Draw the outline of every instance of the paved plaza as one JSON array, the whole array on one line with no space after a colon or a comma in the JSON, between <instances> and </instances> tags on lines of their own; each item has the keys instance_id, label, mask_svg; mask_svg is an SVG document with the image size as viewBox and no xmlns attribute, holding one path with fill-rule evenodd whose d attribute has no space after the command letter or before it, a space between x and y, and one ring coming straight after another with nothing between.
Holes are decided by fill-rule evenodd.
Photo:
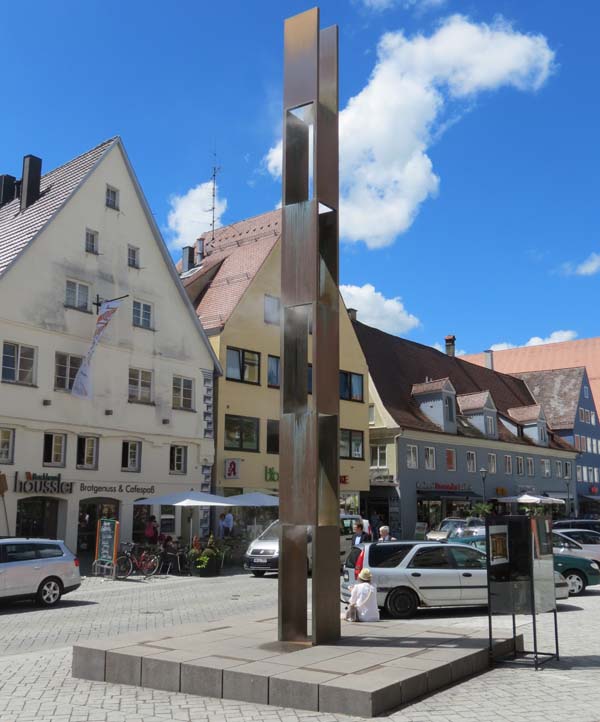
<instances>
[{"instance_id":1,"label":"paved plaza","mask_svg":"<svg viewBox=\"0 0 600 722\"><path fill-rule=\"evenodd\" d=\"M260 610L274 614L277 583L275 578L256 579L246 575L232 575L216 579L176 578L116 583L86 578L80 590L66 597L60 608L42 611L28 604L0 607L0 722L98 721L117 722L153 722L169 720L196 722L239 722L266 720L288 722L299 720L345 721L353 718L343 715L287 709L73 679L70 675L71 645L78 641L193 622L210 622ZM533 722L571 719L580 722L600 721L600 687L597 682L600 663L600 591L593 590L562 605L559 620L562 659L540 671L511 667L500 667L416 702L385 718L397 722L481 722L525 720ZM438 626L485 622L485 610L445 611L422 611L413 623ZM552 647L551 616L540 618L541 648Z\"/></svg>"}]
</instances>

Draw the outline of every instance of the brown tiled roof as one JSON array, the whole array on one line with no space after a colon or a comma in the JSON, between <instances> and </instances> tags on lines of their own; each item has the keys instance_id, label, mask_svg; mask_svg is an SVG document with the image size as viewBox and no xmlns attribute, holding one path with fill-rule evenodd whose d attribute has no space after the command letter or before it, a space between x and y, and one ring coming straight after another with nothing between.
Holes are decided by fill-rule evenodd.
<instances>
[{"instance_id":1,"label":"brown tiled roof","mask_svg":"<svg viewBox=\"0 0 600 722\"><path fill-rule=\"evenodd\" d=\"M575 423L585 371L584 367L572 368L543 371L537 371L513 374L524 380L536 400L543 407L545 416L551 428L556 430L567 429L572 429Z\"/></svg>"},{"instance_id":2,"label":"brown tiled roof","mask_svg":"<svg viewBox=\"0 0 600 722\"><path fill-rule=\"evenodd\" d=\"M481 409L485 406L490 392L486 391L476 392L465 394L457 395L457 402L462 413Z\"/></svg>"},{"instance_id":3,"label":"brown tiled roof","mask_svg":"<svg viewBox=\"0 0 600 722\"><path fill-rule=\"evenodd\" d=\"M20 211L20 199L16 199L0 207L0 278L19 255L62 207L103 156L120 139L116 137L105 141L94 148L42 176L40 186L41 196L24 211Z\"/></svg>"},{"instance_id":4,"label":"brown tiled roof","mask_svg":"<svg viewBox=\"0 0 600 722\"><path fill-rule=\"evenodd\" d=\"M522 406L514 408L510 408L507 410L508 416L518 423L524 424L522 423L534 422L539 419L541 411L541 407L536 404L526 406Z\"/></svg>"},{"instance_id":5,"label":"brown tiled roof","mask_svg":"<svg viewBox=\"0 0 600 722\"><path fill-rule=\"evenodd\" d=\"M441 391L446 385L450 380L446 377L447 378L438 379L415 384L412 387L412 396L416 395L429 393Z\"/></svg>"},{"instance_id":6,"label":"brown tiled roof","mask_svg":"<svg viewBox=\"0 0 600 722\"><path fill-rule=\"evenodd\" d=\"M592 391L596 404L600 404L600 337L531 346L493 352L494 369L508 374L536 371L580 367L586 368ZM486 366L484 353L463 356L462 359L481 366Z\"/></svg>"},{"instance_id":7,"label":"brown tiled roof","mask_svg":"<svg viewBox=\"0 0 600 722\"><path fill-rule=\"evenodd\" d=\"M525 383L520 379L469 363L459 358L449 356L433 348L391 335L356 321L353 325L367 362L370 374L384 405L400 427L439 432L440 428L423 414L412 395L413 386L422 382L425 375L437 378L449 378L458 395L489 391L497 409L501 413L508 416L508 410L518 407L535 405L535 401ZM528 445L528 439L514 436L499 422L500 439ZM552 436L551 446L559 447Z\"/></svg>"},{"instance_id":8,"label":"brown tiled roof","mask_svg":"<svg viewBox=\"0 0 600 722\"><path fill-rule=\"evenodd\" d=\"M205 329L213 330L222 328L237 305L256 274L281 236L281 210L276 210L215 230L213 241L211 232L199 238L204 244L205 257L200 262L198 269L193 272L189 272L181 279Z\"/></svg>"}]
</instances>

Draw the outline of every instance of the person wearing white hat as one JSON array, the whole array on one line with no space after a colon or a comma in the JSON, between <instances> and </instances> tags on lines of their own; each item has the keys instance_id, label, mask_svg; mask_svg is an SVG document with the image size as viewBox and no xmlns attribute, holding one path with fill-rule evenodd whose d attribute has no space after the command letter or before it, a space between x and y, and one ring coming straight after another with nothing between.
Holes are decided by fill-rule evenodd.
<instances>
[{"instance_id":1,"label":"person wearing white hat","mask_svg":"<svg viewBox=\"0 0 600 722\"><path fill-rule=\"evenodd\" d=\"M359 583L352 587L351 596L349 602L349 611L354 607L356 611L356 619L352 620L353 613L348 616L352 621L369 622L379 621L379 611L377 603L377 588L371 583L372 575L369 569L363 567L358 576Z\"/></svg>"}]
</instances>

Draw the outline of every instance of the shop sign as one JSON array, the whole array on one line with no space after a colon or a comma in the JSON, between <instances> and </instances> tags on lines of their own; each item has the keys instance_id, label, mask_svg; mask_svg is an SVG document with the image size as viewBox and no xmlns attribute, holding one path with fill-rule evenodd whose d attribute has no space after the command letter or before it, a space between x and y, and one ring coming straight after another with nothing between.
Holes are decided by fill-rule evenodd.
<instances>
[{"instance_id":1,"label":"shop sign","mask_svg":"<svg viewBox=\"0 0 600 722\"><path fill-rule=\"evenodd\" d=\"M46 473L40 474L29 472L25 472L25 479L19 479L19 473L15 471L14 492L32 494L71 494L73 491L73 482L62 482L60 474L52 475Z\"/></svg>"},{"instance_id":2,"label":"shop sign","mask_svg":"<svg viewBox=\"0 0 600 722\"><path fill-rule=\"evenodd\" d=\"M265 481L270 482L279 482L279 474L278 470L274 467L269 467L265 466L265 472L264 477Z\"/></svg>"},{"instance_id":3,"label":"shop sign","mask_svg":"<svg viewBox=\"0 0 600 722\"><path fill-rule=\"evenodd\" d=\"M590 493L593 494L598 494L599 490L599 487L595 486L591 486L593 487L590 487Z\"/></svg>"},{"instance_id":4,"label":"shop sign","mask_svg":"<svg viewBox=\"0 0 600 722\"><path fill-rule=\"evenodd\" d=\"M119 522L113 519L102 518L98 520L97 526L95 561L115 564L118 549L119 533Z\"/></svg>"},{"instance_id":5,"label":"shop sign","mask_svg":"<svg viewBox=\"0 0 600 722\"><path fill-rule=\"evenodd\" d=\"M508 496L508 492L507 488L503 487L496 487L495 492L497 496L501 497Z\"/></svg>"},{"instance_id":6,"label":"shop sign","mask_svg":"<svg viewBox=\"0 0 600 722\"><path fill-rule=\"evenodd\" d=\"M94 495L102 494L129 493L141 497L149 496L155 494L155 486L140 486L136 484L123 484L101 485L90 483L80 483L79 488L80 493L90 493Z\"/></svg>"},{"instance_id":7,"label":"shop sign","mask_svg":"<svg viewBox=\"0 0 600 722\"><path fill-rule=\"evenodd\" d=\"M349 482L348 475L340 475L339 479L339 483L342 484L348 484Z\"/></svg>"},{"instance_id":8,"label":"shop sign","mask_svg":"<svg viewBox=\"0 0 600 722\"><path fill-rule=\"evenodd\" d=\"M453 492L464 491L471 491L470 485L466 483L440 482L418 481L416 485L417 490L428 491L449 491Z\"/></svg>"},{"instance_id":9,"label":"shop sign","mask_svg":"<svg viewBox=\"0 0 600 722\"><path fill-rule=\"evenodd\" d=\"M240 459L224 459L224 479L240 479Z\"/></svg>"}]
</instances>

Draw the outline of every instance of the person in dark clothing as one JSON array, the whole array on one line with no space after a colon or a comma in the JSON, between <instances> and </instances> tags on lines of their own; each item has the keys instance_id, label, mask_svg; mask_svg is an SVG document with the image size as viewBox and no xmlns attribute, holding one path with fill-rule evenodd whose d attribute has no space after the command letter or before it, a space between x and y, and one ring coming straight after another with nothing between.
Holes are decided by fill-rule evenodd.
<instances>
[{"instance_id":1,"label":"person in dark clothing","mask_svg":"<svg viewBox=\"0 0 600 722\"><path fill-rule=\"evenodd\" d=\"M364 531L364 526L362 522L358 522L355 524L355 528L353 536L353 544L357 545L362 543L371 542L371 535Z\"/></svg>"}]
</instances>

